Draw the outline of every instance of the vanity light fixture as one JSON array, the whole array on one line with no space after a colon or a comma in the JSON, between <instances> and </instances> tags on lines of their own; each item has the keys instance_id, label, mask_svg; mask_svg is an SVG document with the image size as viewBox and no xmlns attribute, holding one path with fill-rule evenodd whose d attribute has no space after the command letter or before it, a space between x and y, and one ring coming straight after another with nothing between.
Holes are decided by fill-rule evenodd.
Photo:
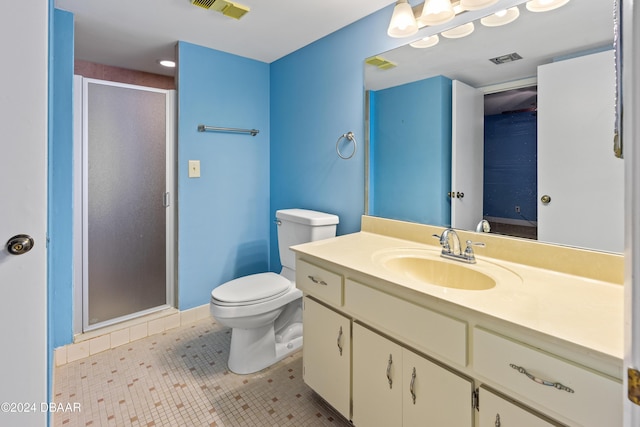
<instances>
[{"instance_id":1,"label":"vanity light fixture","mask_svg":"<svg viewBox=\"0 0 640 427\"><path fill-rule=\"evenodd\" d=\"M398 38L405 37L415 34L418 30L418 26L411 6L407 0L398 0L394 8L393 13L387 32L390 37Z\"/></svg>"},{"instance_id":2,"label":"vanity light fixture","mask_svg":"<svg viewBox=\"0 0 640 427\"><path fill-rule=\"evenodd\" d=\"M438 44L439 42L439 36L437 35L432 35L416 41L411 43L410 44L411 47L418 48L427 48L432 47Z\"/></svg>"},{"instance_id":3,"label":"vanity light fixture","mask_svg":"<svg viewBox=\"0 0 640 427\"><path fill-rule=\"evenodd\" d=\"M460 0L460 5L463 9L468 10L479 10L497 3L498 0Z\"/></svg>"},{"instance_id":4,"label":"vanity light fixture","mask_svg":"<svg viewBox=\"0 0 640 427\"><path fill-rule=\"evenodd\" d=\"M440 34L444 37L452 39L462 38L468 36L474 31L475 27L473 22L469 22L469 23L461 25L452 29L443 32Z\"/></svg>"},{"instance_id":5,"label":"vanity light fixture","mask_svg":"<svg viewBox=\"0 0 640 427\"><path fill-rule=\"evenodd\" d=\"M456 16L450 0L426 0L423 6L422 13L418 20L422 25L439 25L450 21Z\"/></svg>"},{"instance_id":6,"label":"vanity light fixture","mask_svg":"<svg viewBox=\"0 0 640 427\"><path fill-rule=\"evenodd\" d=\"M545 12L553 10L563 6L569 2L569 0L531 0L526 3L526 7L529 11L534 12Z\"/></svg>"},{"instance_id":7,"label":"vanity light fixture","mask_svg":"<svg viewBox=\"0 0 640 427\"><path fill-rule=\"evenodd\" d=\"M481 18L481 24L488 27L495 27L505 25L514 21L519 17L519 10L517 6L511 8L497 12L494 14Z\"/></svg>"}]
</instances>

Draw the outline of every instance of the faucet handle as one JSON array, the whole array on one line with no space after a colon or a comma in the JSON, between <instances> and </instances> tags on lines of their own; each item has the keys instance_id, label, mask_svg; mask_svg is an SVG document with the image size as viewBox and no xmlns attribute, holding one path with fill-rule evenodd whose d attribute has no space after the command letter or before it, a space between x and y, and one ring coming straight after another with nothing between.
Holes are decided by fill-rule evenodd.
<instances>
[{"instance_id":1,"label":"faucet handle","mask_svg":"<svg viewBox=\"0 0 640 427\"><path fill-rule=\"evenodd\" d=\"M473 246L486 247L486 244L482 242L474 242L470 240L466 240L467 249Z\"/></svg>"},{"instance_id":2,"label":"faucet handle","mask_svg":"<svg viewBox=\"0 0 640 427\"><path fill-rule=\"evenodd\" d=\"M467 245L464 253L464 257L469 261L471 262L475 262L475 257L473 249L473 246L486 247L486 244L482 242L474 242L470 240L466 240L466 245Z\"/></svg>"}]
</instances>

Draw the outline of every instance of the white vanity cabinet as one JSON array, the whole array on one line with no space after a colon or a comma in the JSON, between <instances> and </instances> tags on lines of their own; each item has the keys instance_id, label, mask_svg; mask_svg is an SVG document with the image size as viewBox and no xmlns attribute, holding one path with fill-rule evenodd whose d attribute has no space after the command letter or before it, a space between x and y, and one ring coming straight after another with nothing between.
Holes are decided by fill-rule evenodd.
<instances>
[{"instance_id":1,"label":"white vanity cabinet","mask_svg":"<svg viewBox=\"0 0 640 427\"><path fill-rule=\"evenodd\" d=\"M304 292L303 331L303 377L309 386L357 427L393 426L518 427L568 426L573 427L617 427L622 425L621 382L608 364L587 363L584 350L567 349L562 342L535 335L524 329L480 312L449 304L438 298L407 291L394 283L351 270L346 266L319 256L298 257L296 271L296 285Z\"/></svg>"},{"instance_id":2,"label":"white vanity cabinet","mask_svg":"<svg viewBox=\"0 0 640 427\"><path fill-rule=\"evenodd\" d=\"M484 387L480 387L479 392L479 399L481 403L481 409L479 412L479 427L548 427L561 426L561 424L554 423L546 420L532 412L527 410L514 402L504 398Z\"/></svg>"},{"instance_id":3,"label":"white vanity cabinet","mask_svg":"<svg viewBox=\"0 0 640 427\"><path fill-rule=\"evenodd\" d=\"M350 418L351 378L351 320L306 296L303 301L304 344L303 349L303 378L305 382L346 418Z\"/></svg>"},{"instance_id":4,"label":"white vanity cabinet","mask_svg":"<svg viewBox=\"0 0 640 427\"><path fill-rule=\"evenodd\" d=\"M400 345L357 323L353 323L353 415L352 420L355 426L376 427L400 426L405 427L430 425L437 426L472 426L474 417L472 405L473 382L444 368Z\"/></svg>"}]
</instances>

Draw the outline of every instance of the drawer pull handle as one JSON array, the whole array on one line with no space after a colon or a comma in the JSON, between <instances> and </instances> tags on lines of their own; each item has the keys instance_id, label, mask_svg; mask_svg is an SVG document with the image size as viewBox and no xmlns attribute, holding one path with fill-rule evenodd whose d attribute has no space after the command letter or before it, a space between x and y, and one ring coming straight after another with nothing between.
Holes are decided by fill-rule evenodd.
<instances>
[{"instance_id":1,"label":"drawer pull handle","mask_svg":"<svg viewBox=\"0 0 640 427\"><path fill-rule=\"evenodd\" d=\"M392 389L392 385L393 381L391 377L392 359L392 354L390 354L386 371L386 375L390 389Z\"/></svg>"},{"instance_id":2,"label":"drawer pull handle","mask_svg":"<svg viewBox=\"0 0 640 427\"><path fill-rule=\"evenodd\" d=\"M410 391L414 406L416 403L415 384L416 374L416 370L414 366L413 370L410 385Z\"/></svg>"},{"instance_id":3,"label":"drawer pull handle","mask_svg":"<svg viewBox=\"0 0 640 427\"><path fill-rule=\"evenodd\" d=\"M340 356L342 356L343 350L341 343L341 340L343 333L342 327L340 327L339 332L337 339L337 348L338 346Z\"/></svg>"},{"instance_id":4,"label":"drawer pull handle","mask_svg":"<svg viewBox=\"0 0 640 427\"><path fill-rule=\"evenodd\" d=\"M501 427L501 424L499 412L497 415L496 413L495 426L496 427Z\"/></svg>"},{"instance_id":5,"label":"drawer pull handle","mask_svg":"<svg viewBox=\"0 0 640 427\"><path fill-rule=\"evenodd\" d=\"M559 390L565 391L570 393L574 393L574 390L560 383L556 382L552 382L538 378L529 373L525 368L518 366L514 364L510 364L510 367L525 375L530 379L535 382L542 385L553 387Z\"/></svg>"},{"instance_id":6,"label":"drawer pull handle","mask_svg":"<svg viewBox=\"0 0 640 427\"><path fill-rule=\"evenodd\" d=\"M318 284L325 286L327 286L327 284L325 281L316 279L314 276L310 275L308 275L308 277L313 283Z\"/></svg>"}]
</instances>

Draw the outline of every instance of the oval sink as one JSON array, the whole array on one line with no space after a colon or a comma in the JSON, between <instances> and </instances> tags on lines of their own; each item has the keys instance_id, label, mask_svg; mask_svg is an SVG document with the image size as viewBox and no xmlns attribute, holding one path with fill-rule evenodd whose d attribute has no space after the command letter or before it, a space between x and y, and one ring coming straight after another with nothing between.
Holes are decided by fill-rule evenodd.
<instances>
[{"instance_id":1,"label":"oval sink","mask_svg":"<svg viewBox=\"0 0 640 427\"><path fill-rule=\"evenodd\" d=\"M417 280L444 287L451 288L469 290L485 290L490 289L496 286L496 281L491 277L478 271L474 270L463 264L455 264L450 261L417 257L406 256L404 257L390 258L383 263L384 267L390 270L412 279Z\"/></svg>"},{"instance_id":2,"label":"oval sink","mask_svg":"<svg viewBox=\"0 0 640 427\"><path fill-rule=\"evenodd\" d=\"M451 289L468 290L486 290L491 289L501 283L506 284L515 284L522 283L521 277L507 268L486 260L479 260L475 265L442 258L438 249L405 248L391 248L379 251L373 255L373 262L383 267L388 271L403 278Z\"/></svg>"}]
</instances>

